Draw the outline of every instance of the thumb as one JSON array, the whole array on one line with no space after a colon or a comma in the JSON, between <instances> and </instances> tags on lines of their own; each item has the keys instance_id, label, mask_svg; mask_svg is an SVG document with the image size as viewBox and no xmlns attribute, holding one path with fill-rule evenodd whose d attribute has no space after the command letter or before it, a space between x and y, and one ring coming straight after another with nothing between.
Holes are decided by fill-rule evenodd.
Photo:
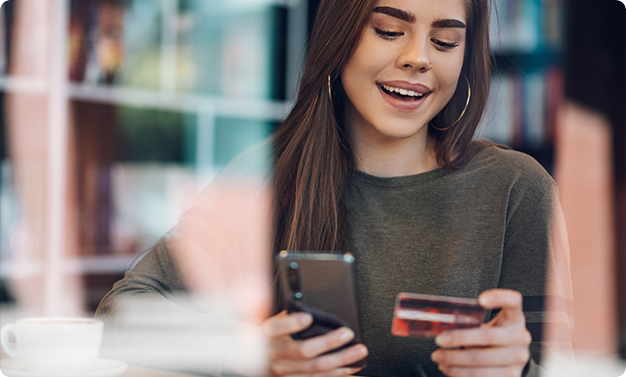
<instances>
[{"instance_id":1,"label":"thumb","mask_svg":"<svg viewBox=\"0 0 626 377\"><path fill-rule=\"evenodd\" d=\"M521 293L517 291L508 289L493 289L481 293L478 299L480 305L487 309L501 309L500 313L489 323L493 326L505 326L515 324L520 322L525 323L525 318L523 314L523 298Z\"/></svg>"}]
</instances>

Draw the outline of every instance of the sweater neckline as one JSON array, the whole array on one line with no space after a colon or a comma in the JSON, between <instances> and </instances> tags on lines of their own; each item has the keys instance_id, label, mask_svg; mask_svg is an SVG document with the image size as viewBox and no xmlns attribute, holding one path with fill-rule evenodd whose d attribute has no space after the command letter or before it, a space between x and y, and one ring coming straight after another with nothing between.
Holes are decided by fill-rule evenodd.
<instances>
[{"instance_id":1,"label":"sweater neckline","mask_svg":"<svg viewBox=\"0 0 626 377\"><path fill-rule=\"evenodd\" d=\"M368 174L359 170L355 170L353 176L354 181L371 186L383 188L400 188L424 184L438 179L446 175L446 172L441 168L413 175L392 177L380 177Z\"/></svg>"}]
</instances>

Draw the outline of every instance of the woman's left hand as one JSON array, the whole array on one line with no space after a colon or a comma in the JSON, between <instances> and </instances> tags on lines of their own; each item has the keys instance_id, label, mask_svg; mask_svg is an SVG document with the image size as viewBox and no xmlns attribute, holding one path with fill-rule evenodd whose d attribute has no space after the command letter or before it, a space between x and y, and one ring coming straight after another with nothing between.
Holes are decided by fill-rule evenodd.
<instances>
[{"instance_id":1,"label":"woman's left hand","mask_svg":"<svg viewBox=\"0 0 626 377\"><path fill-rule=\"evenodd\" d=\"M478 328L473 329L451 330L440 334L435 340L440 349L434 352L431 357L439 365L439 369L446 375L452 377L477 376L520 377L530 357L529 345L532 339L525 325L525 317L522 310L522 296L518 291L502 289L494 289L483 292L479 297L479 304L487 309L502 309L494 319Z\"/></svg>"}]
</instances>

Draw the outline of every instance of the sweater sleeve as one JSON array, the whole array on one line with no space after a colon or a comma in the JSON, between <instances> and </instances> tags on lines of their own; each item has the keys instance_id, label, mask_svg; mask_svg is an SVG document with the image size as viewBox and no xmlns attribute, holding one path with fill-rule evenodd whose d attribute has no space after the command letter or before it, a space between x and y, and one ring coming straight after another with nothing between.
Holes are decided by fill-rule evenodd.
<instances>
[{"instance_id":1,"label":"sweater sleeve","mask_svg":"<svg viewBox=\"0 0 626 377\"><path fill-rule=\"evenodd\" d=\"M553 182L535 204L525 203L515 206L506 233L501 277L499 287L520 291L523 296L523 308L526 319L526 325L533 338L530 348L531 360L525 371L524 377L553 376L577 376L571 343L571 336L573 325L573 297L570 270L570 260L566 229L562 211L558 199L558 190ZM558 370L546 372L542 366L546 360L559 365Z\"/></svg>"},{"instance_id":2,"label":"sweater sleeve","mask_svg":"<svg viewBox=\"0 0 626 377\"><path fill-rule=\"evenodd\" d=\"M235 320L230 314L218 309L203 308L188 294L175 266L166 238L164 238L130 271L126 273L123 279L117 282L98 307L95 316L105 322L105 333L103 343L103 354L109 357L123 360L132 364L164 369L214 375L220 375L225 366L237 364L237 359L245 359L246 355L255 363L262 363L253 344L241 342L240 335L247 326Z\"/></svg>"}]
</instances>

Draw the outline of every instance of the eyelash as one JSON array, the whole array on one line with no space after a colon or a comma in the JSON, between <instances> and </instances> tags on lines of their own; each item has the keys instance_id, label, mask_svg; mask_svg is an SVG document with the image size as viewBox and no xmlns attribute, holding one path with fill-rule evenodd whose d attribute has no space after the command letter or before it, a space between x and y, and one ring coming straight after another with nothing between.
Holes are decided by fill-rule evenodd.
<instances>
[{"instance_id":1,"label":"eyelash","mask_svg":"<svg viewBox=\"0 0 626 377\"><path fill-rule=\"evenodd\" d=\"M404 32L395 32L387 31L375 28L376 33L382 38L387 40L391 40L399 36L404 35ZM430 40L435 44L438 49L443 50L448 50L453 48L458 47L459 43L451 43L433 39Z\"/></svg>"},{"instance_id":2,"label":"eyelash","mask_svg":"<svg viewBox=\"0 0 626 377\"><path fill-rule=\"evenodd\" d=\"M460 46L459 45L458 43L451 43L433 39L432 42L436 44L438 49L447 50Z\"/></svg>"},{"instance_id":3,"label":"eyelash","mask_svg":"<svg viewBox=\"0 0 626 377\"><path fill-rule=\"evenodd\" d=\"M396 32L386 31L376 28L375 29L376 33L384 39L388 39L389 40L394 38L398 36L404 35L404 33L402 32Z\"/></svg>"}]
</instances>

